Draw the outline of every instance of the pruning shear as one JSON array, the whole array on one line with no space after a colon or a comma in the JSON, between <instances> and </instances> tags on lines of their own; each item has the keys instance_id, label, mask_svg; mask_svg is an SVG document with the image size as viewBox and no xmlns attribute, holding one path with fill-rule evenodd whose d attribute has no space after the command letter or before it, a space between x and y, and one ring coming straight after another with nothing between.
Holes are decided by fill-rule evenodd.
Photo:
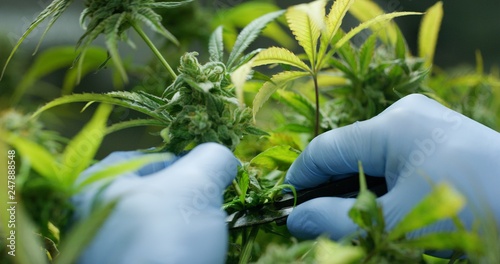
<instances>
[{"instance_id":1,"label":"pruning shear","mask_svg":"<svg viewBox=\"0 0 500 264\"><path fill-rule=\"evenodd\" d=\"M330 197L353 198L357 196L360 187L358 174L354 174L343 178L334 180L320 185L316 187L297 191L296 201L292 193L285 193L282 198L276 201L232 213L225 219L230 229L236 229L274 222L278 225L284 225L288 216L292 211L294 207L294 202L297 205L318 197ZM387 191L385 177L380 177L366 176L367 188L378 196L384 195Z\"/></svg>"}]
</instances>

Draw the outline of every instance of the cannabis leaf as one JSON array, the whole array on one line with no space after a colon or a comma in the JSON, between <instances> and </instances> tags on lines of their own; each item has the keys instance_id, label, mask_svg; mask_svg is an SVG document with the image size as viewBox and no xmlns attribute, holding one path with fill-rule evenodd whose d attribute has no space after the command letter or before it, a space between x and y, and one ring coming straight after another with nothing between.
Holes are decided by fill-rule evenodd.
<instances>
[{"instance_id":1,"label":"cannabis leaf","mask_svg":"<svg viewBox=\"0 0 500 264\"><path fill-rule=\"evenodd\" d=\"M114 1L102 0L88 0L84 3L86 7L81 14L80 19L81 26L86 30L77 43L78 59L78 68L82 68L82 62L90 45L99 35L104 34L106 46L111 57L123 79L127 81L127 76L122 62L118 52L117 44L119 40L128 40L126 30L131 27L135 30L146 43L157 57L174 79L176 75L155 46L147 36L139 25L140 23L144 23L154 31L162 35L173 43L178 44L176 39L161 23L161 16L153 11L154 8L174 8L193 1L187 0L167 2L157 2L150 0ZM14 47L7 60L0 77L1 79L9 62L21 44L32 31L42 22L49 17L52 16L47 27L40 40L39 45L46 33L66 9L72 2L72 0L53 0L38 16L31 24ZM87 24L85 22L89 20Z\"/></svg>"},{"instance_id":2,"label":"cannabis leaf","mask_svg":"<svg viewBox=\"0 0 500 264\"><path fill-rule=\"evenodd\" d=\"M318 135L320 127L320 114L319 95L318 76L325 66L325 64L333 54L344 46L347 42L364 29L390 20L396 17L410 15L416 15L421 13L411 12L396 12L388 14L382 14L362 23L346 34L340 30L340 26L344 17L354 1L352 0L338 0L334 2L329 13L325 17L325 8L327 0L318 0L310 3L293 6L287 9L286 16L288 25L299 44L303 49L309 62L309 67L299 56L288 50L283 48L273 47L261 51L251 62L253 67L270 64L280 64L295 67L307 73L303 76L309 76L313 80L315 96L315 108L316 106L315 118L314 135ZM274 76L264 84L262 88L257 94L253 103L253 111L254 119L256 114L261 107L279 87L285 87L288 82L296 79L297 74L286 73L280 75ZM341 38L335 38L340 34ZM362 67L366 68L366 64Z\"/></svg>"}]
</instances>

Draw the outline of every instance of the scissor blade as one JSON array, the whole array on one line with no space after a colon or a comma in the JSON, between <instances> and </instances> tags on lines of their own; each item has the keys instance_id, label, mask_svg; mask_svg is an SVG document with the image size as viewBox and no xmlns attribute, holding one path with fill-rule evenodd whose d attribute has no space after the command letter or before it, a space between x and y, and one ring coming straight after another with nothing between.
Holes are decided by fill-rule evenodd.
<instances>
[{"instance_id":1,"label":"scissor blade","mask_svg":"<svg viewBox=\"0 0 500 264\"><path fill-rule=\"evenodd\" d=\"M285 194L282 199L259 207L236 212L227 217L226 222L230 229L234 229L269 223L274 221L278 224L285 224L288 215L292 212L294 204L297 205L312 199L320 197L334 197L351 198L356 197L359 191L359 179L357 175L331 181L313 188L302 190L297 192L297 199L291 194ZM376 177L366 176L368 188L379 196L387 192L386 182L384 177Z\"/></svg>"}]
</instances>

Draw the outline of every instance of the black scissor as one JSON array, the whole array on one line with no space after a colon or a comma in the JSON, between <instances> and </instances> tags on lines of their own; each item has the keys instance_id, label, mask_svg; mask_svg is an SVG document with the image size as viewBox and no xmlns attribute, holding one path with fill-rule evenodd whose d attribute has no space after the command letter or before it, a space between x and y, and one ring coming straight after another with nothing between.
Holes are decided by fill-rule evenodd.
<instances>
[{"instance_id":1,"label":"black scissor","mask_svg":"<svg viewBox=\"0 0 500 264\"><path fill-rule=\"evenodd\" d=\"M230 229L236 229L269 223L274 221L277 225L282 225L286 223L286 219L293 209L294 203L297 205L315 198L322 197L332 197L353 198L357 196L360 188L358 175L353 174L344 178L334 180L320 185L316 187L297 191L296 201L292 193L285 193L282 198L276 201L232 213L225 219ZM366 176L367 187L379 197L387 192L385 177L378 177Z\"/></svg>"}]
</instances>

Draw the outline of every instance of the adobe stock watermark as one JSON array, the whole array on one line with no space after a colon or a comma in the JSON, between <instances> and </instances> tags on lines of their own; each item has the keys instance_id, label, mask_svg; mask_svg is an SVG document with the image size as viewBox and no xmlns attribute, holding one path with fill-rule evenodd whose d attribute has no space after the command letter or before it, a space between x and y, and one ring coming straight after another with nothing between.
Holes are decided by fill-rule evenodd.
<instances>
[{"instance_id":1,"label":"adobe stock watermark","mask_svg":"<svg viewBox=\"0 0 500 264\"><path fill-rule=\"evenodd\" d=\"M201 188L194 188L190 202L186 204L182 203L178 205L178 209L184 220L188 224L196 217L200 216L200 214L211 206L213 206L214 201L222 200L222 194L227 186L232 180L237 171L237 169L234 162L230 162L225 165L225 168L219 171L213 171L201 172L212 181Z\"/></svg>"},{"instance_id":2,"label":"adobe stock watermark","mask_svg":"<svg viewBox=\"0 0 500 264\"><path fill-rule=\"evenodd\" d=\"M443 144L449 140L450 133L457 130L461 127L463 120L463 116L455 111L448 109L441 117L446 128L438 127L433 128L425 138L421 139L414 139L413 143L414 149L406 156L400 155L398 158L398 171L399 176L393 175L388 175L390 180L394 183L394 179L398 178L398 181L404 180L416 172L419 167L423 165L426 160L432 157L435 153L439 146Z\"/></svg>"}]
</instances>

